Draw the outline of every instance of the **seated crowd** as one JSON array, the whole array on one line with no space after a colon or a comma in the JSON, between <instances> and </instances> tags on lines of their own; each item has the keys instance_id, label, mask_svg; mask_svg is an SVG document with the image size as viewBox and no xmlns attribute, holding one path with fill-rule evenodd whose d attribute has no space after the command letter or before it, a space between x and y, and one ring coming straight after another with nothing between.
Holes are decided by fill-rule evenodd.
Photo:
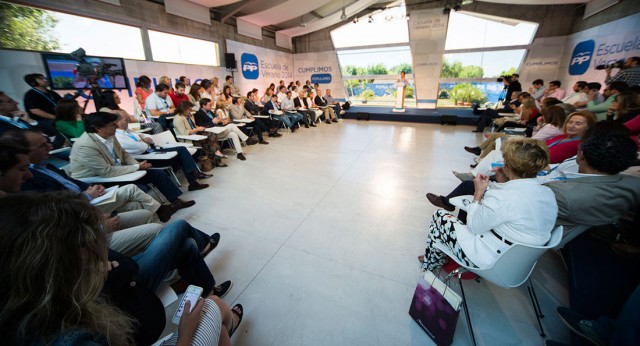
<instances>
[{"instance_id":1,"label":"seated crowd","mask_svg":"<svg viewBox=\"0 0 640 346\"><path fill-rule=\"evenodd\" d=\"M445 248L467 267L486 268L492 266L504 251L515 243L527 246L542 246L548 242L555 227L563 226L562 252L569 271L569 295L571 308L557 307L560 317L574 332L596 344L635 344L639 342L637 312L640 307L640 274L626 275L628 271L635 272L633 263L620 265L620 271L610 269L618 263L640 259L640 242L636 233L640 215L640 179L634 167L628 176L622 172L640 164L638 160L640 125L640 75L632 73L613 79L608 72L603 95L599 95L600 83L576 82L571 93L564 94L560 81L551 81L547 90L542 79L535 80L529 92L522 92L517 74L504 82L508 101L503 109L489 109L480 114L479 123L474 132L481 132L490 125L492 130L478 146L464 146L464 150L477 156L469 173L453 172L462 182L445 196L427 192L427 201L440 208L431 217L425 251L418 258L424 270L433 270L441 267L448 259L440 249ZM637 70L640 58L628 58L628 68L619 71L619 75L631 68ZM468 204L460 205L460 196L467 196ZM458 205L461 209L456 217L453 213ZM611 297L596 303L604 295Z\"/></svg>"},{"instance_id":2,"label":"seated crowd","mask_svg":"<svg viewBox=\"0 0 640 346\"><path fill-rule=\"evenodd\" d=\"M16 102L0 91L0 209L4 229L0 236L0 261L5 269L0 288L2 295L0 319L9 344L70 344L88 343L104 345L150 344L156 341L165 328L164 308L156 293L164 281L179 294L189 285L199 286L204 290L194 308L186 304L177 332L162 344L228 344L244 315L240 303L231 308L221 300L233 286L230 279L218 284L204 259L220 242L220 233L208 235L182 220L167 223L177 210L194 206L195 201L182 199L183 192L170 177L179 182L173 171L181 169L188 183L188 192L210 187L201 181L214 176L206 173L214 167L225 167L223 146L227 144L240 160L246 160L244 147L256 144L268 145L264 137L280 138L279 128L285 127L294 132L302 126L313 127L323 118L328 124L336 121L344 112L328 91L323 98L318 85L298 91L295 82L278 97L273 86L269 90L274 97L263 105L257 88L242 94L229 75L220 89L217 78L192 84L183 75L172 87L170 78L162 75L153 89L151 77L139 76L135 92L134 115L120 108L121 100L117 92L104 89L96 100L96 112L87 115L74 97L62 97L48 88L49 81L41 74L29 74L24 79L31 88L25 95L23 113ZM150 187L158 197L152 198Z\"/></svg>"}]
</instances>

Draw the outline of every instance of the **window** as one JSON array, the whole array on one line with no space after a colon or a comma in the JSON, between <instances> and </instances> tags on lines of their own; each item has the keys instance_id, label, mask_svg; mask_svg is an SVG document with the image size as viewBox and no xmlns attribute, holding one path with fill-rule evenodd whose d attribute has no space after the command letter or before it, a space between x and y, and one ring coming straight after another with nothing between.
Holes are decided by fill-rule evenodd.
<instances>
[{"instance_id":1,"label":"window","mask_svg":"<svg viewBox=\"0 0 640 346\"><path fill-rule=\"evenodd\" d=\"M450 13L445 50L497 47L523 45L527 45L531 43L537 30L538 24L534 23L512 20L504 18L474 13L461 11Z\"/></svg>"},{"instance_id":2,"label":"window","mask_svg":"<svg viewBox=\"0 0 640 346\"><path fill-rule=\"evenodd\" d=\"M526 50L522 49L518 50L496 51L462 53L446 54L445 53L441 78L492 78L516 72L524 58Z\"/></svg>"},{"instance_id":3,"label":"window","mask_svg":"<svg viewBox=\"0 0 640 346\"><path fill-rule=\"evenodd\" d=\"M0 2L0 17L7 20L0 32L0 42L4 48L47 51L63 53L69 53L81 47L91 56L119 57L143 60L145 59L141 33L139 28L74 15L5 3Z\"/></svg>"},{"instance_id":4,"label":"window","mask_svg":"<svg viewBox=\"0 0 640 346\"><path fill-rule=\"evenodd\" d=\"M214 42L197 39L176 35L149 30L149 37L154 62L155 61L212 66L219 66L219 55L218 44Z\"/></svg>"},{"instance_id":5,"label":"window","mask_svg":"<svg viewBox=\"0 0 640 346\"><path fill-rule=\"evenodd\" d=\"M412 60L409 46L399 46L397 47L368 49L346 50L337 52L347 96L351 101L372 104L380 104L391 105L395 104L396 96L395 83L401 71L406 71L409 84L406 94L406 105L415 104L415 95L412 75Z\"/></svg>"}]
</instances>

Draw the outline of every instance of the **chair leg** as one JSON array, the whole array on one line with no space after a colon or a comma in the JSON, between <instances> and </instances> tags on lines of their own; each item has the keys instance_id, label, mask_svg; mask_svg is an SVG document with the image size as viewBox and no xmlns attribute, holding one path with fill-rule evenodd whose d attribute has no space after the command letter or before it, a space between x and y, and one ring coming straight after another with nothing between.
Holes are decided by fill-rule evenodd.
<instances>
[{"instance_id":1,"label":"chair leg","mask_svg":"<svg viewBox=\"0 0 640 346\"><path fill-rule=\"evenodd\" d=\"M149 184L149 185L154 192L157 196L160 201L161 205L162 204L169 201L166 201L162 195L153 184Z\"/></svg>"},{"instance_id":2,"label":"chair leg","mask_svg":"<svg viewBox=\"0 0 640 346\"><path fill-rule=\"evenodd\" d=\"M475 336L473 330L470 317L469 310L467 304L461 277L461 273L458 273L458 279L461 292L463 306L465 313L465 315L470 336L471 336L472 344L475 346L476 344Z\"/></svg>"},{"instance_id":3,"label":"chair leg","mask_svg":"<svg viewBox=\"0 0 640 346\"><path fill-rule=\"evenodd\" d=\"M529 277L527 288L530 300L531 303L534 310L534 312L540 330L540 334L542 338L546 337L541 321L541 318L544 318L544 315L543 315L534 289L531 281Z\"/></svg>"},{"instance_id":4,"label":"chair leg","mask_svg":"<svg viewBox=\"0 0 640 346\"><path fill-rule=\"evenodd\" d=\"M179 187L182 187L182 185L180 181L176 175L174 170L172 169L174 168L169 167L168 171L169 169L170 174L176 183ZM186 172L185 174L187 174Z\"/></svg>"}]
</instances>

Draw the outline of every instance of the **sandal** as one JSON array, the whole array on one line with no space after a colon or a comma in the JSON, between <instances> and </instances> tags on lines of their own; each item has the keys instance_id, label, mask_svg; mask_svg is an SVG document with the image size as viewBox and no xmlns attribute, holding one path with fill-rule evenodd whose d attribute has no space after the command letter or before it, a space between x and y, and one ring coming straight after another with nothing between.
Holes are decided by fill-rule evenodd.
<instances>
[{"instance_id":1,"label":"sandal","mask_svg":"<svg viewBox=\"0 0 640 346\"><path fill-rule=\"evenodd\" d=\"M201 255L203 258L205 257L212 251L216 248L219 243L220 239L220 234L218 233L213 233L209 238L208 249L202 252Z\"/></svg>"},{"instance_id":2,"label":"sandal","mask_svg":"<svg viewBox=\"0 0 640 346\"><path fill-rule=\"evenodd\" d=\"M231 310L232 313L238 317L238 318L237 322L235 326L232 326L232 328L229 332L229 337L233 336L233 335L238 328L242 320L243 316L243 308L241 304L236 304Z\"/></svg>"}]
</instances>

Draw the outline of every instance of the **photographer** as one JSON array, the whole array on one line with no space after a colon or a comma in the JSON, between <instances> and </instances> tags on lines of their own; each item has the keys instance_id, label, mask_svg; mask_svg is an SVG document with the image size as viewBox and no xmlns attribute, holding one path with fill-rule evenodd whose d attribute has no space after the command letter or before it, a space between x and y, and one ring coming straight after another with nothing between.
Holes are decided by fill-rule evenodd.
<instances>
[{"instance_id":1,"label":"photographer","mask_svg":"<svg viewBox=\"0 0 640 346\"><path fill-rule=\"evenodd\" d=\"M640 85L640 57L630 57L625 60L624 64L616 75L612 76L611 75L612 68L616 66L609 65L605 67L606 75L605 84L618 81L623 82L630 86Z\"/></svg>"}]
</instances>

